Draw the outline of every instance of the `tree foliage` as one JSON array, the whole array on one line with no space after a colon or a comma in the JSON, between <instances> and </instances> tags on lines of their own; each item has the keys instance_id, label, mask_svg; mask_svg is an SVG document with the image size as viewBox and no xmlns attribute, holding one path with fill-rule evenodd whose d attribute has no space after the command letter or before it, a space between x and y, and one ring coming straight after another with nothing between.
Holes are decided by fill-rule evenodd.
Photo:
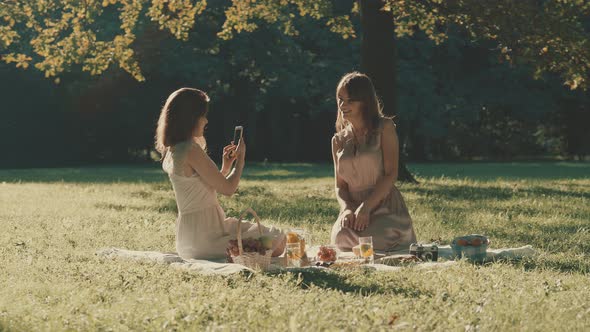
<instances>
[{"instance_id":1,"label":"tree foliage","mask_svg":"<svg viewBox=\"0 0 590 332\"><path fill-rule=\"evenodd\" d=\"M197 16L202 15L210 7L206 0L3 0L0 4L0 55L4 61L25 69L31 65L40 70L48 77L55 77L76 67L97 76L116 64L140 81L145 79L134 49L137 31L145 20L156 22L161 30L166 30L180 40L187 40ZM590 79L590 51L588 27L590 1L583 0L383 0L384 9L393 12L397 36L413 35L419 30L439 44L448 38L449 27L458 26L465 30L472 40L491 40L502 58L512 64L528 63L533 65L538 78L545 72L557 73L570 88L587 87ZM325 22L328 29L346 38L357 37L350 16L358 14L358 5L343 10L336 0L233 0L225 6L225 21L216 35L223 39L230 39L237 33L253 31L266 24L272 24L289 36L301 33L294 22L296 17L308 17ZM105 30L104 22L114 15L119 17L119 30Z\"/></svg>"},{"instance_id":2,"label":"tree foliage","mask_svg":"<svg viewBox=\"0 0 590 332\"><path fill-rule=\"evenodd\" d=\"M44 78L39 70L24 71L6 63L0 63L0 97L5 103L4 121L0 121L0 146L14 155L0 163L9 166L70 164L77 161L91 163L145 160L153 148L153 132L160 108L169 93L181 86L196 86L208 92L212 99L207 137L212 158L219 156L219 149L231 139L231 128L238 124L245 126L251 160L293 161L328 160L330 155L330 139L335 118L334 89L342 73L351 70L351 64L358 63L358 40L349 41L334 37L333 33L323 27L325 23L312 18L296 16L294 22L301 35L291 36L282 33L278 24L264 24L252 32L237 34L230 39L215 38L225 21L226 3L216 1L207 5L208 15L198 15L185 43L151 22L139 26L134 45L134 51L146 80L140 83L120 68L112 66L100 75L88 75L78 70L61 73L59 86ZM39 142L49 139L60 149L42 149L49 154L41 156L36 152ZM110 16L112 23L103 25L109 32L118 28L118 17ZM31 131L27 118L40 125Z\"/></svg>"},{"instance_id":3,"label":"tree foliage","mask_svg":"<svg viewBox=\"0 0 590 332\"><path fill-rule=\"evenodd\" d=\"M153 149L153 131L162 103L170 92L183 85L201 87L211 95L212 100L207 138L212 157L218 157L222 146L231 138L231 128L238 123L245 126L251 160L290 161L330 161L330 142L335 118L335 87L342 73L359 68L361 40L337 38L325 25L329 19L295 15L292 24L298 35L284 34L281 21L266 25L262 20L252 32L234 33L230 39L216 38L224 26L229 0L207 3L207 15L196 15L186 42L159 28L159 23L138 20L132 49L146 80L140 83L117 65L110 66L102 75L88 75L74 66L60 74L61 84L45 79L42 71L17 68L12 64L0 63L0 96L5 110L0 126L0 148L9 158L0 159L0 167L64 165L86 163L144 161ZM444 42L438 44L425 33L418 30L397 40L398 53L396 69L398 106L402 152L411 160L439 160L483 158L495 159L546 155L583 158L590 152L588 93L580 89L568 91L555 76L546 74L539 80L532 80L532 69L529 65L514 66L501 55L494 40L474 40L466 30L457 26L446 30ZM111 5L98 24L97 37L112 34L120 30L119 12ZM338 1L333 9L336 13L349 12L352 2ZM359 32L359 16L350 16L354 29Z\"/></svg>"}]
</instances>

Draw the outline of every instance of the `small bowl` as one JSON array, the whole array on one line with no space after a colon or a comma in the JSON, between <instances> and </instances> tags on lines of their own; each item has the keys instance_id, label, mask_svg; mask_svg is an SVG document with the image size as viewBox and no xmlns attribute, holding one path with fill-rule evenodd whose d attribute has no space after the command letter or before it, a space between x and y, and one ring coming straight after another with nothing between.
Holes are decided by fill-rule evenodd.
<instances>
[{"instance_id":1,"label":"small bowl","mask_svg":"<svg viewBox=\"0 0 590 332\"><path fill-rule=\"evenodd\" d=\"M486 236L478 234L472 234L470 235L462 236L454 238L451 244L454 256L461 258L466 258L471 261L478 262L482 262L486 259L487 255L487 250L490 240Z\"/></svg>"}]
</instances>

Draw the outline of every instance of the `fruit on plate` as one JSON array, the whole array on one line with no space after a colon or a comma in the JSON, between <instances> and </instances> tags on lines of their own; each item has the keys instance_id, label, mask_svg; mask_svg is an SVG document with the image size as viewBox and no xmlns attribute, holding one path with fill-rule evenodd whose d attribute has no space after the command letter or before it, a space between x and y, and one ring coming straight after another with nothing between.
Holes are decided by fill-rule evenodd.
<instances>
[{"instance_id":1,"label":"fruit on plate","mask_svg":"<svg viewBox=\"0 0 590 332\"><path fill-rule=\"evenodd\" d=\"M336 261L336 250L333 248L326 246L320 246L319 250L317 254L317 257L319 261L328 262L332 262Z\"/></svg>"}]
</instances>

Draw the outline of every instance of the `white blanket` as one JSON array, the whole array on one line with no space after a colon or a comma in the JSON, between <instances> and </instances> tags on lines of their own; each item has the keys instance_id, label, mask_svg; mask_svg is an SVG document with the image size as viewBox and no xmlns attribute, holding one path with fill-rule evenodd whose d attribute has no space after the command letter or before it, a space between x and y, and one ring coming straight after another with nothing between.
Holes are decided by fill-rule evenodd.
<instances>
[{"instance_id":1,"label":"white blanket","mask_svg":"<svg viewBox=\"0 0 590 332\"><path fill-rule=\"evenodd\" d=\"M128 259L132 260L165 264L169 264L174 268L206 275L228 275L252 270L242 265L225 263L206 260L184 260L175 253L165 253L153 251L137 251L115 248L106 248L98 251L97 254L99 257Z\"/></svg>"},{"instance_id":2,"label":"white blanket","mask_svg":"<svg viewBox=\"0 0 590 332\"><path fill-rule=\"evenodd\" d=\"M97 255L101 257L114 259L118 258L167 264L176 269L207 275L229 275L244 272L254 272L253 270L239 264L225 263L220 261L198 260L184 260L175 253L167 253L152 251L136 251L114 248L106 248L98 251ZM536 254L535 250L529 245L517 248L488 249L487 254L487 260L492 260L502 258L518 258L528 256L532 256ZM453 255L450 246L439 246L439 256L444 261L438 262L430 262L417 264L412 266L419 269L432 269L445 268L454 265L456 261L445 259L451 259ZM407 267L397 266L390 266L382 264L374 264L372 265L363 265L364 268L387 272L398 271ZM273 258L273 264L270 270L275 272L284 270L286 269L281 267L280 261L284 258ZM317 251L317 246L308 248L308 256L313 257ZM353 253L342 253L341 257L345 258ZM407 254L407 251L397 253Z\"/></svg>"},{"instance_id":3,"label":"white blanket","mask_svg":"<svg viewBox=\"0 0 590 332\"><path fill-rule=\"evenodd\" d=\"M519 258L529 256L534 256L536 252L531 245L527 245L522 247L514 248L508 248L492 249L488 248L486 252L486 261L491 261L495 259L508 258ZM443 245L438 247L438 257L444 259L454 259L454 255L450 245ZM408 254L408 249L401 251L383 253L386 255L403 254ZM352 253L344 253L347 255L352 255Z\"/></svg>"}]
</instances>

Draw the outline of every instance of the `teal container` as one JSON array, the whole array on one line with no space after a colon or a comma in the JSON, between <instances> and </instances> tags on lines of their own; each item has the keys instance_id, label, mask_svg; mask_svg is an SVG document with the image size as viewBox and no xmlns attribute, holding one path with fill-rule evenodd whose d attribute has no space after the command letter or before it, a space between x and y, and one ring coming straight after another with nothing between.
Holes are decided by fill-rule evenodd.
<instances>
[{"instance_id":1,"label":"teal container","mask_svg":"<svg viewBox=\"0 0 590 332\"><path fill-rule=\"evenodd\" d=\"M476 262L481 262L485 261L487 254L487 249L490 242L488 238L483 235L475 234L470 235L462 236L454 238L451 244L454 256L460 258L466 258L471 261Z\"/></svg>"}]
</instances>

